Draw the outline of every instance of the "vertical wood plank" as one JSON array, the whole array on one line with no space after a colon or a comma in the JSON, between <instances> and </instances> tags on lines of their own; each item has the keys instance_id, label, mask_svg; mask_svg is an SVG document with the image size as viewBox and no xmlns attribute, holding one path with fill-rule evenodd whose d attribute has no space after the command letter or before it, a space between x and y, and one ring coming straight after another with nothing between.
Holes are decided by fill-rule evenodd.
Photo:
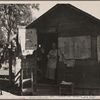
<instances>
[{"instance_id":1,"label":"vertical wood plank","mask_svg":"<svg viewBox=\"0 0 100 100\"><path fill-rule=\"evenodd\" d=\"M33 87L33 80L34 82L33 78L33 74L34 76L33 71L33 67L31 70L31 83L32 95L34 94Z\"/></svg>"}]
</instances>

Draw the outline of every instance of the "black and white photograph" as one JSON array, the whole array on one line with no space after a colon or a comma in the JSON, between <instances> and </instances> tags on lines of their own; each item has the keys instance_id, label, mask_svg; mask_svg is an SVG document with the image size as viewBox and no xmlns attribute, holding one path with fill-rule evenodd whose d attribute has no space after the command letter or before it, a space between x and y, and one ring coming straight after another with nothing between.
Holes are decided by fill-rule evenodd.
<instances>
[{"instance_id":1,"label":"black and white photograph","mask_svg":"<svg viewBox=\"0 0 100 100\"><path fill-rule=\"evenodd\" d=\"M33 98L38 97L42 98L43 97L73 97L82 96L84 97L93 96L93 98L96 96L100 96L100 1L8 1L2 2L0 0L0 98L5 97L7 98L12 97L31 97Z\"/></svg>"}]
</instances>

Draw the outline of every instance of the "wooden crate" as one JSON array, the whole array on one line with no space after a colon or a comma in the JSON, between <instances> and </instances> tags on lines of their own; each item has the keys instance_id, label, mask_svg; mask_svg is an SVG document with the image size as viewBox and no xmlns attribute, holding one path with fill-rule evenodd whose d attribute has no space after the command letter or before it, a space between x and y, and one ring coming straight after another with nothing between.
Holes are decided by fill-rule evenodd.
<instances>
[{"instance_id":1,"label":"wooden crate","mask_svg":"<svg viewBox=\"0 0 100 100\"><path fill-rule=\"evenodd\" d=\"M36 66L35 60L34 59L24 59L24 60L22 60L21 83L22 85L21 85L22 95L23 95L23 92L25 92L25 91L23 91L24 90L26 89L27 90L27 87L24 87L24 84L26 84L28 82L29 83L29 80L31 82L30 87L28 87L29 88L30 88L33 95L33 79L34 79L34 74L36 73L34 72L35 66ZM29 84L28 85L29 85Z\"/></svg>"},{"instance_id":2,"label":"wooden crate","mask_svg":"<svg viewBox=\"0 0 100 100\"><path fill-rule=\"evenodd\" d=\"M36 65L35 64L35 60L33 59L24 59L23 61L22 59L22 64L23 74L23 78L30 78L31 76L31 72L33 71L34 73L34 69Z\"/></svg>"}]
</instances>

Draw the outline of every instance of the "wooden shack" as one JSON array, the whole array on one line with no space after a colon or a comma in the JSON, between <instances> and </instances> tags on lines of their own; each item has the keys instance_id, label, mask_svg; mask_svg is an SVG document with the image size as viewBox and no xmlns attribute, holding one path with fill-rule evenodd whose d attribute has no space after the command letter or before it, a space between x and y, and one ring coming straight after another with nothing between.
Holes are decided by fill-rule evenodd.
<instances>
[{"instance_id":1,"label":"wooden shack","mask_svg":"<svg viewBox=\"0 0 100 100\"><path fill-rule=\"evenodd\" d=\"M100 62L99 64L100 58L100 20L85 12L77 8L70 4L58 4L56 5L44 14L29 25L25 28L28 29L26 30L35 28L37 31L37 43L40 44L44 44L46 48L46 55L50 49L53 42L57 43L63 54L65 55L66 61L62 64L58 62L57 71L57 82L59 83L63 81L73 81L75 85L75 87L79 88L83 88L81 87L88 89L92 88L99 89L100 87Z\"/></svg>"}]
</instances>

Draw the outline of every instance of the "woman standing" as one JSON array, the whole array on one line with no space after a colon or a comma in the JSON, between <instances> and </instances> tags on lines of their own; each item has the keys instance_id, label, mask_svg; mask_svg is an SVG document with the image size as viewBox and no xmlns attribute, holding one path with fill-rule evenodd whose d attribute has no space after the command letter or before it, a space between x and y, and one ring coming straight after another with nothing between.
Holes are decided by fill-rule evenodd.
<instances>
[{"instance_id":1,"label":"woman standing","mask_svg":"<svg viewBox=\"0 0 100 100\"><path fill-rule=\"evenodd\" d=\"M56 44L54 42L52 45L52 48L49 52L47 56L48 58L47 69L46 74L46 78L50 79L53 84L55 81L55 75L57 63L57 55L58 57L57 53Z\"/></svg>"}]
</instances>

